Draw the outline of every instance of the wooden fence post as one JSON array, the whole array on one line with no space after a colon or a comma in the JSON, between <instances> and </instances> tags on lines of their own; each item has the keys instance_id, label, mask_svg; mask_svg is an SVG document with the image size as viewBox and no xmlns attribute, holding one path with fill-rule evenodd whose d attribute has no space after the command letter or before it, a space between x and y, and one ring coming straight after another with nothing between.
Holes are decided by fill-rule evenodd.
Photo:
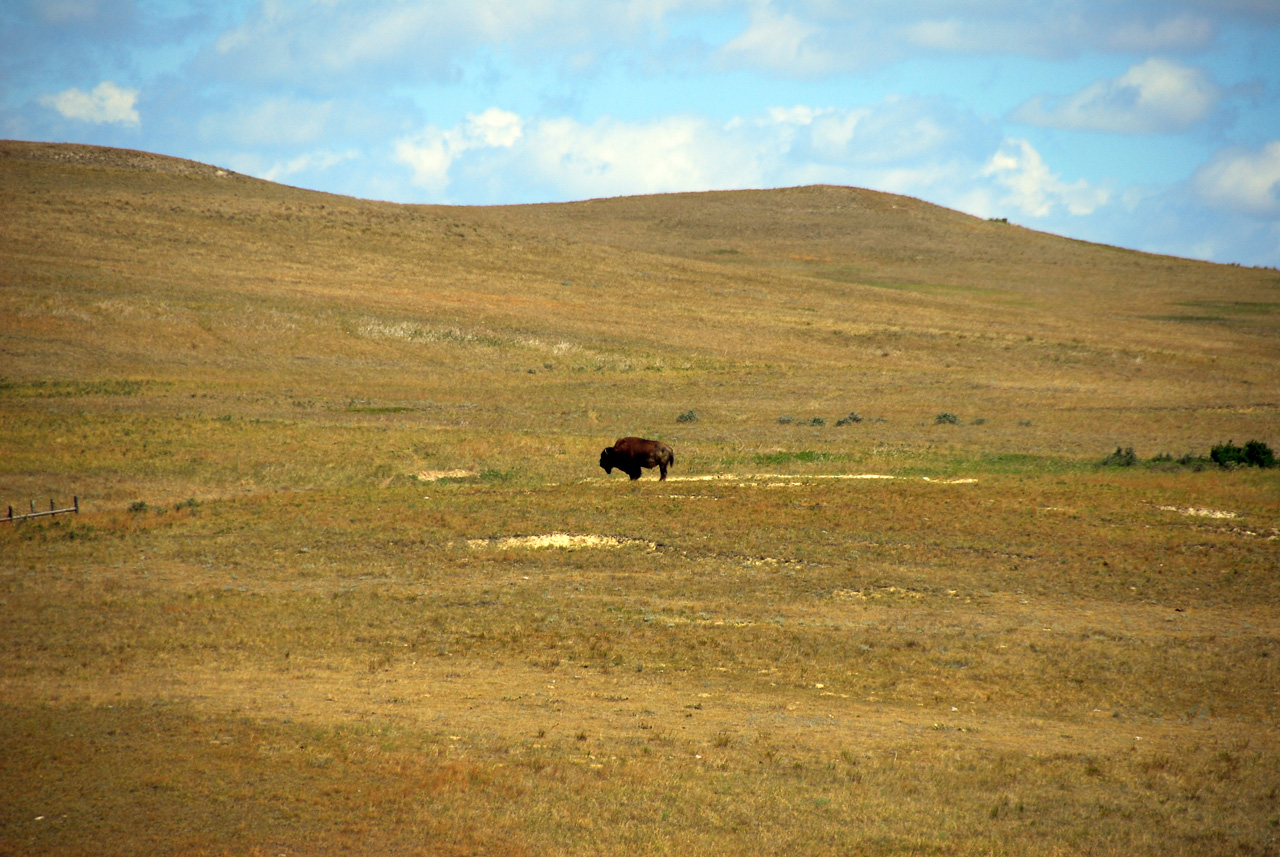
<instances>
[{"instance_id":1,"label":"wooden fence post","mask_svg":"<svg viewBox=\"0 0 1280 857\"><path fill-rule=\"evenodd\" d=\"M13 522L35 517L45 517L74 512L78 515L80 511L79 497L73 495L73 503L70 507L59 509L56 504L56 500L50 499L49 511L36 511L34 500L29 501L30 512L26 514L15 514L12 504L7 507L7 516L0 516L0 521Z\"/></svg>"}]
</instances>

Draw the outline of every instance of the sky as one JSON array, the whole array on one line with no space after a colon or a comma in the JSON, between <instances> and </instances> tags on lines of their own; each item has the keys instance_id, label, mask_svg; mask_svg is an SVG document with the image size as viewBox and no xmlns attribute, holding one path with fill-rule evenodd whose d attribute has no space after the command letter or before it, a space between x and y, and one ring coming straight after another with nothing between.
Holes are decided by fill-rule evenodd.
<instances>
[{"instance_id":1,"label":"sky","mask_svg":"<svg viewBox=\"0 0 1280 857\"><path fill-rule=\"evenodd\" d=\"M904 194L958 210L1075 238L1154 252L1245 265L1280 266L1280 0L355 0L4 0L0 5L0 138L127 147L197 160L281 183L370 199L474 205L552 202L648 193L839 184Z\"/></svg>"}]
</instances>

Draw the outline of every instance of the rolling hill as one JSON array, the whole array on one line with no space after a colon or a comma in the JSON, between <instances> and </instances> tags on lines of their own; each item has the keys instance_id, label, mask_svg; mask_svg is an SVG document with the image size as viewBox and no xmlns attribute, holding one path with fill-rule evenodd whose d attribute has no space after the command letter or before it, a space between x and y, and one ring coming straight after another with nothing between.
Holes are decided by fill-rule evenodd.
<instances>
[{"instance_id":1,"label":"rolling hill","mask_svg":"<svg viewBox=\"0 0 1280 857\"><path fill-rule=\"evenodd\" d=\"M1223 441L1280 443L1280 272L1203 263L1074 241L892 195L843 186L684 194L511 207L404 206L301 190L162 155L93 147L0 141L0 500L16 507L79 498L79 513L0 524L0 854L474 854L1261 855L1277 853L1280 470L1217 467L1204 457ZM669 480L608 478L596 464L602 447L630 433L663 439L677 450Z\"/></svg>"},{"instance_id":2,"label":"rolling hill","mask_svg":"<svg viewBox=\"0 0 1280 857\"><path fill-rule=\"evenodd\" d=\"M9 142L2 145L6 377L13 383L81 376L89 365L98 379L211 381L239 367L303 397L341 398L351 391L400 405L439 391L440 370L458 371L516 394L528 390L528 413L546 421L540 408L595 410L609 431L666 424L673 403L733 425L745 412L866 411L914 423L944 411L1002 426L1028 421L1041 429L983 438L980 443L1008 450L1091 454L1125 441L1151 452L1181 453L1229 437L1265 434L1277 417L1280 273L1162 257L1068 240L1003 223L987 222L912 199L850 188L820 187L597 200L570 204L489 208L406 206L348 199L276 185L190 162L119 150ZM708 374L681 372L683 366L705 367L724 387L706 390ZM1099 440L1080 415L1111 425ZM367 378L368 361L382 362L386 371Z\"/></svg>"}]
</instances>

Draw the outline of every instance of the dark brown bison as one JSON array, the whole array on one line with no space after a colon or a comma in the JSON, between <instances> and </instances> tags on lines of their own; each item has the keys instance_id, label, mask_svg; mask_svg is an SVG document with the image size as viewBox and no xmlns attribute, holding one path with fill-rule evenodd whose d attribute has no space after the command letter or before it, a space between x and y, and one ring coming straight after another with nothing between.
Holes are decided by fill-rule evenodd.
<instances>
[{"instance_id":1,"label":"dark brown bison","mask_svg":"<svg viewBox=\"0 0 1280 857\"><path fill-rule=\"evenodd\" d=\"M641 469L658 467L660 471L660 481L666 479L668 467L674 464L674 454L671 448L663 442L633 437L625 437L616 441L614 446L602 449L599 464L609 474L614 467L625 473L634 481L641 476Z\"/></svg>"}]
</instances>

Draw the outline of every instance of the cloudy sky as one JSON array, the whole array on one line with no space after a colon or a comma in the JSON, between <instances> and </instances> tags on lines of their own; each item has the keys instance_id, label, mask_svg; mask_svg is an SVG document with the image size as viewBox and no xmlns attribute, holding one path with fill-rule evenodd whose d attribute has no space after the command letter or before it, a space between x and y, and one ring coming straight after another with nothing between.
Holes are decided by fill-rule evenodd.
<instances>
[{"instance_id":1,"label":"cloudy sky","mask_svg":"<svg viewBox=\"0 0 1280 857\"><path fill-rule=\"evenodd\" d=\"M845 184L890 191L1060 234L1161 253L1254 265L1280 266L1280 0L510 0L5 0L0 5L0 137L104 144L191 158L288 184L375 199L468 204L539 202L670 191Z\"/></svg>"}]
</instances>

